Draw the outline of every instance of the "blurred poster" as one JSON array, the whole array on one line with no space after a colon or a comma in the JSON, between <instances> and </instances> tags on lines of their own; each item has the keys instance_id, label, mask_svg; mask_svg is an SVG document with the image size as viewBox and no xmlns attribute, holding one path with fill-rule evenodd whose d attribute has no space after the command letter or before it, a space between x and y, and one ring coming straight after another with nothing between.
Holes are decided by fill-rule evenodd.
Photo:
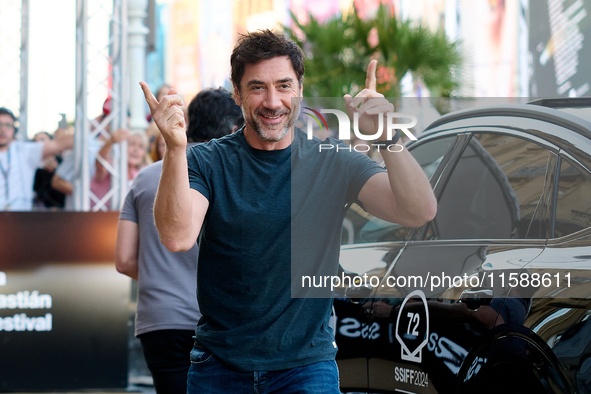
<instances>
[{"instance_id":1,"label":"blurred poster","mask_svg":"<svg viewBox=\"0 0 591 394\"><path fill-rule=\"evenodd\" d=\"M170 48L170 82L184 98L187 103L194 97L201 87L200 41L199 20L199 16L201 5L201 1L189 0L178 0L170 4L170 35L168 41Z\"/></svg>"},{"instance_id":2,"label":"blurred poster","mask_svg":"<svg viewBox=\"0 0 591 394\"><path fill-rule=\"evenodd\" d=\"M308 15L311 14L321 23L339 15L347 15L355 8L358 14L362 19L366 19L374 17L380 4L392 5L394 10L399 10L399 6L400 0L327 0L323 1L311 0L291 0L290 9L296 17L300 23L305 23L309 20Z\"/></svg>"},{"instance_id":3,"label":"blurred poster","mask_svg":"<svg viewBox=\"0 0 591 394\"><path fill-rule=\"evenodd\" d=\"M579 97L589 94L590 87L589 82L591 74L588 67L582 66L591 62L591 45L584 37L591 34L591 21L588 13L591 6L591 0L550 0L537 2L535 7L530 7L529 36L529 52L531 57L532 75L530 82L530 97Z\"/></svg>"},{"instance_id":4,"label":"blurred poster","mask_svg":"<svg viewBox=\"0 0 591 394\"><path fill-rule=\"evenodd\" d=\"M253 31L261 29L272 29L270 30L280 29L282 25L288 25L290 20L288 11L289 7L289 0L241 0L234 3L234 25L236 34L242 34L248 31Z\"/></svg>"},{"instance_id":5,"label":"blurred poster","mask_svg":"<svg viewBox=\"0 0 591 394\"><path fill-rule=\"evenodd\" d=\"M459 0L457 9L459 22L459 30L464 56L463 95L475 97L511 97L520 95L518 77L518 20L519 2L515 0L491 0L487 1Z\"/></svg>"},{"instance_id":6,"label":"blurred poster","mask_svg":"<svg viewBox=\"0 0 591 394\"><path fill-rule=\"evenodd\" d=\"M203 2L202 4L199 24L200 30L200 67L202 71L202 88L213 87L223 87L230 88L229 82L230 70L230 58L233 47L232 13L228 10L232 10L232 0L218 0L213 2Z\"/></svg>"},{"instance_id":7,"label":"blurred poster","mask_svg":"<svg viewBox=\"0 0 591 394\"><path fill-rule=\"evenodd\" d=\"M423 25L427 26L434 31L444 27L445 23L445 12L446 0L401 0L401 16L403 20L409 19L415 21L420 21Z\"/></svg>"},{"instance_id":8,"label":"blurred poster","mask_svg":"<svg viewBox=\"0 0 591 394\"><path fill-rule=\"evenodd\" d=\"M290 8L300 23L307 23L309 19L307 14L312 14L319 22L324 22L339 14L346 14L348 10L343 10L343 1L337 0L328 0L320 2L312 0L292 0L291 3ZM351 1L348 1L345 6L350 6Z\"/></svg>"},{"instance_id":9,"label":"blurred poster","mask_svg":"<svg viewBox=\"0 0 591 394\"><path fill-rule=\"evenodd\" d=\"M147 59L146 76L148 84L155 89L170 81L170 75L169 64L167 64L167 38L170 33L169 14L169 4L155 4L157 18L154 44L155 44L154 50L147 54Z\"/></svg>"}]
</instances>

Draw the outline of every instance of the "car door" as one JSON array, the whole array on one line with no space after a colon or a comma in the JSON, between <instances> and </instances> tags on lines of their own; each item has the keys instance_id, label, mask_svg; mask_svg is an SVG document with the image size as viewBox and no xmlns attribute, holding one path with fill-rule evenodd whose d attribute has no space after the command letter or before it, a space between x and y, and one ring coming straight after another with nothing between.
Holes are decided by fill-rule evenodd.
<instances>
[{"instance_id":1,"label":"car door","mask_svg":"<svg viewBox=\"0 0 591 394\"><path fill-rule=\"evenodd\" d=\"M524 323L547 347L547 353L539 356L536 362L540 370L553 368L558 369L553 363L558 362L561 370L570 376L573 385L579 393L591 391L591 296L591 197L591 161L588 155L581 152L577 157L561 150L556 186L554 211L555 215L552 234L547 247L541 255L527 265L521 274L532 289L532 304ZM588 146L586 152L591 151Z\"/></svg>"},{"instance_id":2,"label":"car door","mask_svg":"<svg viewBox=\"0 0 591 394\"><path fill-rule=\"evenodd\" d=\"M340 256L340 263L345 273L353 277L362 278L365 274L380 279L386 273L386 269L394 256L402 249L414 229L387 222L372 216L354 203L347 212L343 227L343 245ZM371 354L366 343L375 341L381 335L379 323L368 321L364 306L372 290L369 284L359 283L361 285L338 289L334 304L335 310L335 336L339 349L337 356L341 378L341 389L346 390L368 389L367 363ZM413 146L412 152L434 186L437 182L443 171L453 160L454 153L466 137L461 133L464 129L452 130L432 138L425 138Z\"/></svg>"},{"instance_id":3,"label":"car door","mask_svg":"<svg viewBox=\"0 0 591 394\"><path fill-rule=\"evenodd\" d=\"M369 372L368 385L370 389L381 390L403 389L412 392L445 392L450 389L449 380L457 376L461 365L472 344L497 322L497 313L493 308L487 313L474 314L457 302L461 294L472 296L483 289L488 296L503 296L508 288L497 279L503 274L516 273L543 250L547 237L549 218L550 178L556 163L556 149L536 137L515 131L487 128L482 130L472 129L463 135L462 142L451 154L451 158L433 182L439 203L438 217L421 229L407 232L411 243L392 242L383 259L386 264L378 286L373 287L371 300L364 303L359 315L369 319L359 324L373 333L365 344Z\"/></svg>"}]
</instances>

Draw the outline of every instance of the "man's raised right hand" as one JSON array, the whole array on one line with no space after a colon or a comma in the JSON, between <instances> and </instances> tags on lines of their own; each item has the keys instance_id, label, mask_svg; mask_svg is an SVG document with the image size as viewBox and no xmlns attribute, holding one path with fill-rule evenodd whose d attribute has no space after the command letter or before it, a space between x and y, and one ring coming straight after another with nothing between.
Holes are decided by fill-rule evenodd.
<instances>
[{"instance_id":1,"label":"man's raised right hand","mask_svg":"<svg viewBox=\"0 0 591 394\"><path fill-rule=\"evenodd\" d=\"M150 109L152 118L155 122L163 136L165 140L167 149L182 148L184 150L187 144L186 129L186 124L183 109L182 110L183 103L182 99L177 93L175 89L170 89L167 95L162 98L159 103L152 93L146 82L141 81L140 85L144 93L145 99Z\"/></svg>"}]
</instances>

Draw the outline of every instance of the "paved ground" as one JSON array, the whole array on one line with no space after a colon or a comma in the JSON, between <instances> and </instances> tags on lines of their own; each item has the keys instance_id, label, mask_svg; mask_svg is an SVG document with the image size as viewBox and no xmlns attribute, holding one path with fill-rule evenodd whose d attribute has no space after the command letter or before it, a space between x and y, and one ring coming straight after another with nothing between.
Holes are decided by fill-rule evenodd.
<instances>
[{"instance_id":1,"label":"paved ground","mask_svg":"<svg viewBox=\"0 0 591 394\"><path fill-rule=\"evenodd\" d=\"M156 392L153 385L151 376L140 376L136 377L130 376L130 385L127 392L135 392L145 394L156 394Z\"/></svg>"},{"instance_id":2,"label":"paved ground","mask_svg":"<svg viewBox=\"0 0 591 394\"><path fill-rule=\"evenodd\" d=\"M130 375L129 379L130 383L127 389L114 390L116 389L108 390L90 390L70 391L48 392L43 392L43 394L130 394L134 393L141 394L157 394L153 386L151 376L141 375L143 376L136 376ZM6 394L39 394L39 392L29 392L31 393L24 392L3 393Z\"/></svg>"},{"instance_id":3,"label":"paved ground","mask_svg":"<svg viewBox=\"0 0 591 394\"><path fill-rule=\"evenodd\" d=\"M156 393L153 386L134 385L130 385L125 391L120 390L100 391L93 390L79 391L55 392L43 392L43 394L129 394L133 393L144 394L154 394ZM27 393L19 392L17 393L4 393L7 394L39 394L38 392L34 393Z\"/></svg>"}]
</instances>

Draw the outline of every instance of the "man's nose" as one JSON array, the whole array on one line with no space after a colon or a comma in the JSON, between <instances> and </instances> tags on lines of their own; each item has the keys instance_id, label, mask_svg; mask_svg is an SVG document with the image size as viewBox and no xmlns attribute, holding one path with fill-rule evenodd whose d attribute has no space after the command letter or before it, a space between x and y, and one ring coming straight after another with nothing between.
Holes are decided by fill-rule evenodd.
<instances>
[{"instance_id":1,"label":"man's nose","mask_svg":"<svg viewBox=\"0 0 591 394\"><path fill-rule=\"evenodd\" d=\"M283 105L280 99L280 97L278 93L275 89L268 89L264 104L266 108L273 109L277 109L282 107Z\"/></svg>"}]
</instances>

